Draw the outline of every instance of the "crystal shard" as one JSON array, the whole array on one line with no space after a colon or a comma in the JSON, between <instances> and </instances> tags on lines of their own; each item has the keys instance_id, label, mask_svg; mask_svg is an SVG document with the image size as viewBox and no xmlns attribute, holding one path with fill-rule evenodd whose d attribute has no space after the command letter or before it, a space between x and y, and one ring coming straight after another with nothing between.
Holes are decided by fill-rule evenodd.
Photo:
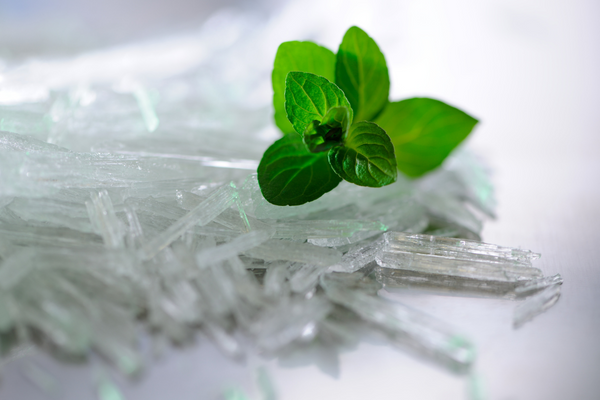
<instances>
[{"instance_id":1,"label":"crystal shard","mask_svg":"<svg viewBox=\"0 0 600 400\"><path fill-rule=\"evenodd\" d=\"M376 260L380 267L408 271L495 282L513 282L538 278L543 275L539 269L531 267L531 260L538 259L540 254L468 240L439 237L429 235L389 232L384 235L385 244Z\"/></svg>"},{"instance_id":2,"label":"crystal shard","mask_svg":"<svg viewBox=\"0 0 600 400\"><path fill-rule=\"evenodd\" d=\"M288 345L294 341L310 341L318 334L318 323L327 316L332 309L331 304L323 297L316 296L308 300L304 300L293 298L287 298L283 300L276 306L269 309L268 312L263 313L260 319L256 320L251 327L251 333L256 337L257 345L264 351L270 353L280 349Z\"/></svg>"},{"instance_id":3,"label":"crystal shard","mask_svg":"<svg viewBox=\"0 0 600 400\"><path fill-rule=\"evenodd\" d=\"M474 360L475 355L473 345L466 339L441 322L418 311L398 303L391 304L383 299L360 290L348 290L344 281L348 279L338 274L323 275L322 282L326 294L332 301L353 311L365 320L373 324L387 334L390 340L411 348L442 363L454 371L462 373L467 372Z\"/></svg>"},{"instance_id":4,"label":"crystal shard","mask_svg":"<svg viewBox=\"0 0 600 400\"><path fill-rule=\"evenodd\" d=\"M99 191L101 192L91 194L91 200L85 203L87 208L89 217L95 231L101 235L106 246L112 248L120 248L124 247L124 239L125 231L122 223L116 216L111 199L106 190Z\"/></svg>"},{"instance_id":5,"label":"crystal shard","mask_svg":"<svg viewBox=\"0 0 600 400\"><path fill-rule=\"evenodd\" d=\"M557 302L561 294L561 283L556 283L533 295L525 300L515 308L513 316L513 326L515 329L520 328L523 324L549 309L551 307Z\"/></svg>"},{"instance_id":6,"label":"crystal shard","mask_svg":"<svg viewBox=\"0 0 600 400\"><path fill-rule=\"evenodd\" d=\"M205 225L210 222L234 203L237 196L237 193L234 187L230 185L225 185L217 190L203 202L186 214L163 232L148 242L143 245L142 250L143 257L147 259L151 258L179 237L189 229L196 225Z\"/></svg>"},{"instance_id":7,"label":"crystal shard","mask_svg":"<svg viewBox=\"0 0 600 400\"><path fill-rule=\"evenodd\" d=\"M260 231L255 231L239 236L230 242L213 248L203 250L196 255L196 261L199 266L205 266L221 262L236 256L241 253L246 252L260 245L269 239L270 235L268 232Z\"/></svg>"},{"instance_id":8,"label":"crystal shard","mask_svg":"<svg viewBox=\"0 0 600 400\"><path fill-rule=\"evenodd\" d=\"M269 264L263 283L265 295L273 298L284 297L289 291L289 285L286 284L286 279L289 274L288 269L290 262L277 262Z\"/></svg>"},{"instance_id":9,"label":"crystal shard","mask_svg":"<svg viewBox=\"0 0 600 400\"><path fill-rule=\"evenodd\" d=\"M524 282L522 282L519 286L515 288L515 296L521 298L526 297L536 293L549 287L557 285L562 285L563 280L560 274L556 274L556 275L544 277Z\"/></svg>"},{"instance_id":10,"label":"crystal shard","mask_svg":"<svg viewBox=\"0 0 600 400\"><path fill-rule=\"evenodd\" d=\"M485 297L495 297L513 299L517 297L516 290L523 281L503 281L484 279L477 279L453 276L444 274L415 272L410 270L386 268L377 267L375 270L376 279L388 288L402 288L423 290L443 294L460 294L464 296Z\"/></svg>"},{"instance_id":11,"label":"crystal shard","mask_svg":"<svg viewBox=\"0 0 600 400\"><path fill-rule=\"evenodd\" d=\"M341 253L334 249L324 248L306 243L300 243L283 240L274 240L272 239L261 245L246 252L246 255L263 260L268 261L286 260L291 261L319 266L327 266L335 264L341 260Z\"/></svg>"},{"instance_id":12,"label":"crystal shard","mask_svg":"<svg viewBox=\"0 0 600 400\"><path fill-rule=\"evenodd\" d=\"M10 203L9 207L15 214L24 220L34 223L44 222L56 226L62 226L83 232L94 233L88 215L86 207L83 204L75 202L69 202L51 199L16 198Z\"/></svg>"},{"instance_id":13,"label":"crystal shard","mask_svg":"<svg viewBox=\"0 0 600 400\"><path fill-rule=\"evenodd\" d=\"M321 275L326 272L328 266L301 265L289 279L290 286L293 292L304 294L308 293L315 288Z\"/></svg>"},{"instance_id":14,"label":"crystal shard","mask_svg":"<svg viewBox=\"0 0 600 400\"><path fill-rule=\"evenodd\" d=\"M376 233L385 231L388 228L380 222L376 221L340 220L299 220L301 221L282 222L275 224L275 237L280 238L285 238L297 240L333 238L341 238L350 237L358 232L369 231Z\"/></svg>"},{"instance_id":15,"label":"crystal shard","mask_svg":"<svg viewBox=\"0 0 600 400\"><path fill-rule=\"evenodd\" d=\"M357 245L350 248L342 257L340 262L330 267L330 271L351 273L357 271L370 263L375 262L377 257L380 253L383 240L378 240L372 243Z\"/></svg>"},{"instance_id":16,"label":"crystal shard","mask_svg":"<svg viewBox=\"0 0 600 400\"><path fill-rule=\"evenodd\" d=\"M139 86L133 90L133 94L137 102L140 109L141 114L147 130L150 132L154 132L158 128L159 122L154 106L154 102L151 96L145 88Z\"/></svg>"}]
</instances>

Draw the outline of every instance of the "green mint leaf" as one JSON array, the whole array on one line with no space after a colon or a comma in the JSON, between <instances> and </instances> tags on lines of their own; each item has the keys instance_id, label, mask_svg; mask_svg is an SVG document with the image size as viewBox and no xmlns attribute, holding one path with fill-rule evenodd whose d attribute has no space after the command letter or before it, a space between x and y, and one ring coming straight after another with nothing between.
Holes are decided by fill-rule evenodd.
<instances>
[{"instance_id":1,"label":"green mint leaf","mask_svg":"<svg viewBox=\"0 0 600 400\"><path fill-rule=\"evenodd\" d=\"M287 205L300 205L315 200L336 187L342 179L331 169L327 157L327 153L310 153L299 135L293 133L285 136L270 146L264 154L258 167L258 180L262 193L266 200L273 204L282 206Z\"/></svg>"},{"instance_id":2,"label":"green mint leaf","mask_svg":"<svg viewBox=\"0 0 600 400\"><path fill-rule=\"evenodd\" d=\"M374 40L358 27L354 26L347 31L339 48L337 55L335 75L335 82L343 90L351 104L355 114L355 121L372 121L378 115L388 102L390 86L390 81L385 58Z\"/></svg>"},{"instance_id":3,"label":"green mint leaf","mask_svg":"<svg viewBox=\"0 0 600 400\"><path fill-rule=\"evenodd\" d=\"M349 120L351 124L353 114L352 109L342 90L336 85L325 78L311 73L301 72L289 72L286 78L285 101L285 107L288 119L296 131L302 136L309 125L315 120L321 122L332 107L347 107L349 111Z\"/></svg>"},{"instance_id":4,"label":"green mint leaf","mask_svg":"<svg viewBox=\"0 0 600 400\"><path fill-rule=\"evenodd\" d=\"M440 101L428 98L412 98L388 104L376 121L389 135L395 148L397 162L399 170L411 177L418 177L439 166L455 147L465 139L479 121L460 110Z\"/></svg>"},{"instance_id":5,"label":"green mint leaf","mask_svg":"<svg viewBox=\"0 0 600 400\"><path fill-rule=\"evenodd\" d=\"M272 76L273 94L273 102L275 113L274 117L276 124L285 134L294 132L294 129L287 118L284 105L285 81L287 74L292 71L300 71L313 73L325 77L333 82L335 75L335 54L330 50L311 42L290 41L282 43L279 47L276 54Z\"/></svg>"},{"instance_id":6,"label":"green mint leaf","mask_svg":"<svg viewBox=\"0 0 600 400\"><path fill-rule=\"evenodd\" d=\"M393 144L384 130L374 123L363 121L352 126L342 146L333 147L329 152L328 156L331 167L341 177L347 181L361 186L378 187L388 185L396 181L397 175L397 170Z\"/></svg>"},{"instance_id":7,"label":"green mint leaf","mask_svg":"<svg viewBox=\"0 0 600 400\"><path fill-rule=\"evenodd\" d=\"M308 149L313 153L326 151L340 143L343 137L349 128L350 122L350 113L348 107L332 107L327 113L321 122L314 120L307 127L303 134L303 140Z\"/></svg>"}]
</instances>

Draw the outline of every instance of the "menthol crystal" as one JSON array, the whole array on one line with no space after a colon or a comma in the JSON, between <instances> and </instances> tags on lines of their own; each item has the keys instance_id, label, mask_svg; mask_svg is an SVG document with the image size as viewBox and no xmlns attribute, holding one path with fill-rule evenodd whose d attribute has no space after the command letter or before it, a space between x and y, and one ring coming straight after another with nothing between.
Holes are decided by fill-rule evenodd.
<instances>
[{"instance_id":1,"label":"menthol crystal","mask_svg":"<svg viewBox=\"0 0 600 400\"><path fill-rule=\"evenodd\" d=\"M468 371L475 356L473 344L444 324L420 312L399 304L388 304L383 299L360 290L349 291L343 284L343 279L332 279L325 275L323 279L323 286L328 297L334 302L350 309L367 321L379 327L389 336L392 341L400 343L413 349L444 364L451 369L460 372Z\"/></svg>"},{"instance_id":2,"label":"menthol crystal","mask_svg":"<svg viewBox=\"0 0 600 400\"><path fill-rule=\"evenodd\" d=\"M513 318L513 324L514 328L520 328L523 324L549 309L551 307L559 300L561 293L561 282L550 285L543 290L533 295L525 300L515 308Z\"/></svg>"},{"instance_id":3,"label":"menthol crystal","mask_svg":"<svg viewBox=\"0 0 600 400\"><path fill-rule=\"evenodd\" d=\"M429 235L389 232L384 234L385 242L377 259L378 264L383 268L395 269L423 273L484 281L503 282L513 282L538 278L542 277L542 272L538 269L531 266L531 261L540 256L531 252L462 239L439 237Z\"/></svg>"}]
</instances>

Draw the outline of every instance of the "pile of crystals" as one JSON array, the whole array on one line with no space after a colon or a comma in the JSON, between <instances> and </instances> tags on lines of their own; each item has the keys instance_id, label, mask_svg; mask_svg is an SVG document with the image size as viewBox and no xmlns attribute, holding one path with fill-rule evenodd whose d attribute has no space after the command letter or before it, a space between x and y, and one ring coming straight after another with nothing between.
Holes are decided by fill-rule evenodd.
<instances>
[{"instance_id":1,"label":"pile of crystals","mask_svg":"<svg viewBox=\"0 0 600 400\"><path fill-rule=\"evenodd\" d=\"M538 293L529 299L542 304L522 307L514 322L518 325L557 298L560 277L543 277L540 270L530 266L536 253L443 236L477 237L480 221L467 205L478 206L476 199L467 195L464 175L459 175L460 156L442 170L418 183L403 180L386 188L372 189L343 184L317 201L298 207L279 207L268 204L261 195L255 173L225 183L239 172L233 168L211 167L210 174L163 180L172 165L149 158L73 152L25 136L3 132L0 136L4 160L11 160L2 171L2 189L14 190L11 196L4 196L0 210L0 330L3 342L33 340L40 334L63 353L83 356L93 349L107 357L126 373L134 373L143 366L136 347L138 319L175 342L186 342L201 328L228 354L241 357L248 343L270 355L296 342L322 340L332 345L357 340L354 328L359 320L384 333L391 341L407 345L457 371L467 370L473 359L473 345L444 324L407 307L392 305L376 294L382 286L409 287L516 298ZM39 186L43 196L28 196ZM448 187L433 184L442 178ZM437 193L426 188L437 187Z\"/></svg>"},{"instance_id":2,"label":"pile of crystals","mask_svg":"<svg viewBox=\"0 0 600 400\"><path fill-rule=\"evenodd\" d=\"M77 358L97 351L128 375L140 371L145 364L139 350L140 324L154 334L184 344L201 330L226 353L236 358L253 349L272 355L299 344L318 341L333 346L357 342L363 329L379 332L391 342L409 348L456 371L467 371L474 358L473 344L445 324L422 313L378 296L380 287L409 287L515 299L529 297L515 312L516 327L552 304L559 297L561 277L545 277L530 264L537 254L478 242L484 217L493 215L492 187L483 166L467 151L459 151L437 171L415 182L400 177L397 183L377 190L343 183L320 199L298 207L275 207L263 199L254 173L263 152L276 136L270 117L269 65L239 65L240 54L257 54L247 47L263 42L270 28L257 32L253 21L238 20L232 25L214 24L210 27L191 37L87 54L72 59L20 64L4 72L0 103L0 351L6 354L15 343L36 342ZM126 66L141 65L134 80L109 69L126 55L133 58ZM169 57L155 57L168 49L176 56L191 55L185 71L172 70Z\"/></svg>"}]
</instances>

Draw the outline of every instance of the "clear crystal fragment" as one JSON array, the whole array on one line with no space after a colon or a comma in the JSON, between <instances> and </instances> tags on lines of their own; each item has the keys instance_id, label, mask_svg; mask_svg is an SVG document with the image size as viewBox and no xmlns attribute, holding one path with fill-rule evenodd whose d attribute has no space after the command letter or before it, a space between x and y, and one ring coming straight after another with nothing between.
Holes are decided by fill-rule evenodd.
<instances>
[{"instance_id":1,"label":"clear crystal fragment","mask_svg":"<svg viewBox=\"0 0 600 400\"><path fill-rule=\"evenodd\" d=\"M94 233L88 215L86 207L83 203L67 202L46 198L42 199L20 198L16 198L10 203L9 207L15 214L24 220L33 223L45 222L57 226L62 226L83 232Z\"/></svg>"},{"instance_id":2,"label":"clear crystal fragment","mask_svg":"<svg viewBox=\"0 0 600 400\"><path fill-rule=\"evenodd\" d=\"M5 131L20 134L32 134L41 138L45 136L51 126L52 122L48 115L42 112L35 112L24 110L20 110L16 107L6 106L0 106L0 131Z\"/></svg>"},{"instance_id":3,"label":"clear crystal fragment","mask_svg":"<svg viewBox=\"0 0 600 400\"><path fill-rule=\"evenodd\" d=\"M132 344L136 341L135 318L142 300L135 284L125 277L123 268L127 263L127 256L107 254L100 249L70 250L47 250L27 249L4 260L0 266L3 285L0 290L10 297L12 323L17 329L32 328L44 332L47 338L62 351L68 354L84 356L93 348L111 360L126 374L138 372L142 364ZM80 262L88 265L89 269L79 268ZM93 293L94 297L90 298L88 293Z\"/></svg>"},{"instance_id":4,"label":"clear crystal fragment","mask_svg":"<svg viewBox=\"0 0 600 400\"><path fill-rule=\"evenodd\" d=\"M202 326L204 330L210 337L218 347L222 351L227 355L233 358L237 358L238 359L243 357L245 353L240 341L216 323L208 323Z\"/></svg>"},{"instance_id":5,"label":"clear crystal fragment","mask_svg":"<svg viewBox=\"0 0 600 400\"><path fill-rule=\"evenodd\" d=\"M136 212L133 208L129 206L125 206L124 209L127 219L129 225L129 229L127 231L127 242L129 247L135 249L139 248L142 244L144 235L139 219Z\"/></svg>"},{"instance_id":6,"label":"clear crystal fragment","mask_svg":"<svg viewBox=\"0 0 600 400\"><path fill-rule=\"evenodd\" d=\"M273 298L286 297L290 290L289 284L286 284L286 279L289 275L288 268L291 264L290 262L274 262L269 265L266 272L263 283L265 295Z\"/></svg>"},{"instance_id":7,"label":"clear crystal fragment","mask_svg":"<svg viewBox=\"0 0 600 400\"><path fill-rule=\"evenodd\" d=\"M344 220L299 220L301 221L279 222L274 225L276 231L274 237L298 240L333 238L345 238L353 236L357 232L369 231L374 232L384 232L388 228L380 222L374 221Z\"/></svg>"},{"instance_id":8,"label":"clear crystal fragment","mask_svg":"<svg viewBox=\"0 0 600 400\"><path fill-rule=\"evenodd\" d=\"M444 196L452 196L456 198L465 200L490 217L495 217L496 200L494 196L493 185L490 178L490 171L476 156L463 148L456 150L451 158L449 158L442 168L435 170L428 174L420 181L418 185L421 190L428 192L435 192Z\"/></svg>"},{"instance_id":9,"label":"clear crystal fragment","mask_svg":"<svg viewBox=\"0 0 600 400\"><path fill-rule=\"evenodd\" d=\"M295 271L289 280L290 286L293 292L303 294L307 293L315 288L319 281L320 276L328 270L328 266L304 265L299 266L301 267Z\"/></svg>"},{"instance_id":10,"label":"clear crystal fragment","mask_svg":"<svg viewBox=\"0 0 600 400\"><path fill-rule=\"evenodd\" d=\"M277 305L266 310L261 315L259 319L252 324L250 331L256 339L256 342L260 349L268 353L281 349L294 341L311 341L316 335L318 331L318 323L329 314L332 309L332 305L324 298L319 296L315 296L308 300L290 297L282 299Z\"/></svg>"},{"instance_id":11,"label":"clear crystal fragment","mask_svg":"<svg viewBox=\"0 0 600 400\"><path fill-rule=\"evenodd\" d=\"M407 271L494 282L514 282L539 278L543 275L539 269L531 267L531 260L539 258L539 254L517 249L498 246L469 240L438 237L420 234L410 234L394 232L386 232L384 236L385 243L376 260L380 267Z\"/></svg>"},{"instance_id":12,"label":"clear crystal fragment","mask_svg":"<svg viewBox=\"0 0 600 400\"><path fill-rule=\"evenodd\" d=\"M332 301L353 311L365 320L373 324L386 333L391 341L411 348L421 354L429 357L439 362L455 372L463 373L468 371L475 358L474 346L466 339L441 322L418 311L398 303L392 304L379 297L370 295L362 290L347 290L344 280L336 273L322 276L321 283L327 295Z\"/></svg>"},{"instance_id":13,"label":"clear crystal fragment","mask_svg":"<svg viewBox=\"0 0 600 400\"><path fill-rule=\"evenodd\" d=\"M205 225L210 222L234 203L237 196L237 193L234 187L230 185L225 185L210 195L207 199L177 221L167 229L143 245L142 250L142 256L146 259L151 258L195 225Z\"/></svg>"},{"instance_id":14,"label":"clear crystal fragment","mask_svg":"<svg viewBox=\"0 0 600 400\"><path fill-rule=\"evenodd\" d=\"M125 200L125 205L130 207L139 212L144 212L153 216L161 216L168 219L175 220L179 219L186 215L187 211L181 208L158 201L150 196L144 199L135 198L131 197Z\"/></svg>"},{"instance_id":15,"label":"clear crystal fragment","mask_svg":"<svg viewBox=\"0 0 600 400\"><path fill-rule=\"evenodd\" d=\"M284 240L279 240L271 239L265 243L244 253L248 256L267 261L271 261L284 260L291 261L319 266L327 266L335 264L341 260L341 253L334 249L324 248L306 243L301 243Z\"/></svg>"},{"instance_id":16,"label":"clear crystal fragment","mask_svg":"<svg viewBox=\"0 0 600 400\"><path fill-rule=\"evenodd\" d=\"M270 238L270 233L262 231L253 231L246 234L241 235L237 237L230 242L213 248L203 250L196 254L196 262L200 267L221 262L236 256L260 245Z\"/></svg>"},{"instance_id":17,"label":"clear crystal fragment","mask_svg":"<svg viewBox=\"0 0 600 400\"><path fill-rule=\"evenodd\" d=\"M247 170L240 170L206 166L199 166L194 160L157 159L135 155L124 155L104 153L76 153L53 145L29 142L19 151L11 151L0 148L0 196L20 196L41 197L55 193L60 189L97 187L126 189L133 185L149 186L146 182L189 178L222 183L241 178L247 174ZM23 143L12 144L19 141L8 138L9 147L18 147ZM8 133L1 133L6 136L15 135ZM53 169L47 166L53 164Z\"/></svg>"},{"instance_id":18,"label":"clear crystal fragment","mask_svg":"<svg viewBox=\"0 0 600 400\"><path fill-rule=\"evenodd\" d=\"M536 279L530 281L522 282L519 286L515 288L515 293L517 297L521 298L529 296L541 290L543 290L551 286L562 285L563 280L560 274L556 274L556 275L544 277Z\"/></svg>"},{"instance_id":19,"label":"clear crystal fragment","mask_svg":"<svg viewBox=\"0 0 600 400\"><path fill-rule=\"evenodd\" d=\"M138 104L145 125L148 132L154 132L158 128L159 122L154 105L154 100L148 91L139 84L138 87L134 89L133 94Z\"/></svg>"},{"instance_id":20,"label":"clear crystal fragment","mask_svg":"<svg viewBox=\"0 0 600 400\"><path fill-rule=\"evenodd\" d=\"M86 247L102 247L102 238L96 234L86 233L67 228L46 226L40 226L4 223L0 225L0 244L8 244L15 246L9 253L23 246L36 246L53 248Z\"/></svg>"},{"instance_id":21,"label":"clear crystal fragment","mask_svg":"<svg viewBox=\"0 0 600 400\"><path fill-rule=\"evenodd\" d=\"M561 293L561 283L556 283L533 295L525 300L515 308L513 316L513 327L516 329L520 328L523 324L531 320L538 315L546 311L556 303L560 297Z\"/></svg>"},{"instance_id":22,"label":"clear crystal fragment","mask_svg":"<svg viewBox=\"0 0 600 400\"><path fill-rule=\"evenodd\" d=\"M333 272L343 272L352 273L362 268L368 264L374 262L381 251L381 247L385 241L381 239L371 243L355 245L348 250L342 257L340 263L333 265L328 269Z\"/></svg>"},{"instance_id":23,"label":"clear crystal fragment","mask_svg":"<svg viewBox=\"0 0 600 400\"><path fill-rule=\"evenodd\" d=\"M463 202L459 199L448 195L430 192L421 194L420 199L427 208L430 213L441 221L446 223L455 224L468 230L474 237L478 237L483 225L481 219L477 218L469 209L465 207Z\"/></svg>"},{"instance_id":24,"label":"clear crystal fragment","mask_svg":"<svg viewBox=\"0 0 600 400\"><path fill-rule=\"evenodd\" d=\"M86 201L86 206L90 220L95 231L101 235L106 246L110 248L124 248L124 242L125 230L122 222L116 216L111 199L106 190L99 191L101 192L91 194L91 201Z\"/></svg>"}]
</instances>

